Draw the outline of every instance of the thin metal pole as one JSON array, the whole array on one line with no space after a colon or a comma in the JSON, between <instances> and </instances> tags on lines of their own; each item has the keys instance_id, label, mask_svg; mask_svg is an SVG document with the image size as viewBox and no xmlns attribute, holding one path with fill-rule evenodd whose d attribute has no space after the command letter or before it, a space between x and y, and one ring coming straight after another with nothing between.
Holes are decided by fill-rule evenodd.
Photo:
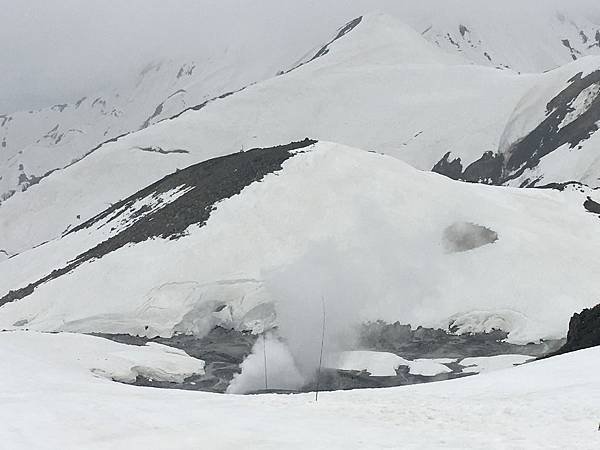
<instances>
[{"instance_id":1,"label":"thin metal pole","mask_svg":"<svg viewBox=\"0 0 600 450\"><path fill-rule=\"evenodd\" d=\"M263 332L263 350L264 370L265 390L268 390L267 366L266 343L266 334L267 333Z\"/></svg>"},{"instance_id":2,"label":"thin metal pole","mask_svg":"<svg viewBox=\"0 0 600 450\"><path fill-rule=\"evenodd\" d=\"M322 365L323 351L324 344L325 328L325 321L326 317L325 312L325 300L323 295L322 297L322 332L321 341L320 354L318 370L317 375L316 385L315 398L315 402L318 402L318 396L320 388L320 378Z\"/></svg>"}]
</instances>

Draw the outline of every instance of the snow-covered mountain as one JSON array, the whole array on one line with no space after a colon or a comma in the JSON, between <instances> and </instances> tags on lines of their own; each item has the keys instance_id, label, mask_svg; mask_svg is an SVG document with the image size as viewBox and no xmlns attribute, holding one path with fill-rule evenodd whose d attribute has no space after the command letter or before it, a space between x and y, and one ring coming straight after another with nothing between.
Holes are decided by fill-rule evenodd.
<instances>
[{"instance_id":1,"label":"snow-covered mountain","mask_svg":"<svg viewBox=\"0 0 600 450\"><path fill-rule=\"evenodd\" d=\"M126 85L94 92L73 101L65 101L42 109L18 112L1 112L0 117L0 203L15 193L25 190L50 174L77 161L101 144L179 113L183 110L273 76L292 67L299 56L297 48L307 49L316 44L314 36L326 36L330 23L326 20L310 33L285 36L281 52L270 54L246 51L253 43L237 41L235 37L222 44L217 44L214 52L186 60L151 62ZM450 53L459 54L472 63L524 72L542 72L589 55L600 55L600 8L585 8L558 9L551 5L540 10L534 2L519 2L492 4L463 0L450 7L439 1L422 2L418 5L385 0L373 4L356 1L335 8L328 4L328 14L341 22L364 13L368 9L378 8L396 17L433 44ZM414 43L408 40L405 44L408 48ZM257 38L255 46L260 47L261 41ZM441 10L444 14L431 14ZM512 33L505 33L508 26Z\"/></svg>"},{"instance_id":2,"label":"snow-covered mountain","mask_svg":"<svg viewBox=\"0 0 600 450\"><path fill-rule=\"evenodd\" d=\"M598 58L586 58L546 74L519 75L513 71L475 65L462 56L446 52L431 44L412 28L387 15L372 14L353 21L333 35L334 39L308 53L292 70L227 96L191 109L171 120L166 120L101 146L76 164L56 172L28 190L12 197L0 207L0 249L10 256L54 238L120 200L176 169L214 157L253 147L264 147L297 140L308 136L389 154L423 170L436 170L452 177L478 181L507 182L500 174L509 173L513 178L517 170L545 167L547 161L562 153L559 171L548 172L543 184L576 181L598 186L593 164L586 168L585 163L593 158L597 115L594 75L600 63ZM555 152L532 151L519 140L533 129L534 139L540 129L543 138L557 134L555 149L567 135L568 143ZM546 106L564 89L559 108L545 122ZM507 169L498 162L497 152L514 154ZM572 120L577 114L570 105L580 97L582 93L581 119ZM563 134L555 129L567 113L571 119ZM583 132L568 132L582 126ZM576 78L590 74L577 84ZM520 113L535 109L536 114ZM577 151L569 150L574 143Z\"/></svg>"},{"instance_id":3,"label":"snow-covered mountain","mask_svg":"<svg viewBox=\"0 0 600 450\"><path fill-rule=\"evenodd\" d=\"M5 261L1 266L0 327L169 336L176 332L204 334L217 325L243 330L262 329L285 321L289 305L276 302L297 300L288 292L278 296L278 270L290 270L298 280L307 279L303 295L325 295L341 317L348 313L347 322L379 319L472 332L500 328L508 332L510 341L523 342L564 337L571 312L595 304L598 285L599 218L585 207L586 195L575 189L563 191L523 190L463 183L435 174L418 171L394 158L325 142L304 141L285 146L234 153L182 169L143 189L53 241ZM344 289L319 280L345 279ZM318 252L321 268L315 273L313 252ZM369 301L359 307L354 296L367 296ZM564 265L577 269L565 272Z\"/></svg>"},{"instance_id":4,"label":"snow-covered mountain","mask_svg":"<svg viewBox=\"0 0 600 450\"><path fill-rule=\"evenodd\" d=\"M487 151L476 161L465 161L449 152L435 165L434 170L457 179L494 184L503 184L526 187L565 183L574 181L594 187L600 187L600 157L598 153L600 134L596 134L600 123L600 60L596 58L588 58L540 76L539 80L517 105L506 126L496 151Z\"/></svg>"},{"instance_id":5,"label":"snow-covered mountain","mask_svg":"<svg viewBox=\"0 0 600 450\"><path fill-rule=\"evenodd\" d=\"M13 448L163 448L232 447L388 448L489 447L596 448L594 414L599 398L597 337L600 279L600 6L582 1L568 7L551 0L543 7L536 1L426 0L417 4L387 0L322 1L311 5L328 14L301 33L257 33L245 42L235 33L198 58L151 63L128 83L49 108L0 116L0 359L0 423L0 440ZM379 392L326 393L315 403L301 392L442 382ZM297 395L218 396L206 393L293 393ZM264 52L264 38L282 44ZM297 17L300 23L314 11L309 7Z\"/></svg>"},{"instance_id":6,"label":"snow-covered mountain","mask_svg":"<svg viewBox=\"0 0 600 450\"><path fill-rule=\"evenodd\" d=\"M440 5L430 1L421 2L418 20L412 23L430 41L449 51L457 51L477 64L508 68L521 72L543 72L589 55L600 55L600 17L598 8L588 5L582 6L575 3L561 5L557 2L546 2L542 5L535 0L495 2L485 2L470 0L459 0ZM440 9L444 12L440 14L431 13Z\"/></svg>"},{"instance_id":7,"label":"snow-covered mountain","mask_svg":"<svg viewBox=\"0 0 600 450\"><path fill-rule=\"evenodd\" d=\"M213 56L199 62L189 61L167 61L151 63L144 67L131 83L118 89L114 88L83 97L72 103L64 103L36 110L0 115L0 204L16 193L24 191L56 171L74 164L101 145L180 113L187 108L195 107L242 88L247 85L273 76L285 65L285 61L269 60L257 62L247 61L236 54L227 54L223 57ZM295 60L290 58L289 65Z\"/></svg>"}]
</instances>

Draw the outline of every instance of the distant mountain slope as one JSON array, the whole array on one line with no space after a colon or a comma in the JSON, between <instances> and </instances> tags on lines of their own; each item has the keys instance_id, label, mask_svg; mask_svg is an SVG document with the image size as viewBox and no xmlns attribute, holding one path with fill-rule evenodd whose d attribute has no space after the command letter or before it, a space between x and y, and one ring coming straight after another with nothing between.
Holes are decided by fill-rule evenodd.
<instances>
[{"instance_id":1,"label":"distant mountain slope","mask_svg":"<svg viewBox=\"0 0 600 450\"><path fill-rule=\"evenodd\" d=\"M374 9L379 9L405 23L431 43L450 53L460 55L466 61L485 66L508 68L524 72L539 72L552 69L587 55L600 55L600 7L571 5L567 8L556 8L553 3L539 9L535 1L510 1L497 4L472 0L461 0L452 4L438 0L431 0L414 4L389 0L368 1L356 0L339 4L319 4L332 19L311 24L311 33L272 37L281 41L282 51L276 54L243 51L248 48L260 48L260 38L255 42L242 42L232 33L227 42L215 42L215 52L184 60L155 62L150 63L126 85L91 93L74 101L63 101L38 110L16 112L0 110L0 204L13 194L24 190L52 172L76 161L98 145L126 133L137 130L210 99L289 70L297 58L296 49L314 46L314 36L326 36L331 30L323 28L336 20L340 23ZM415 54L424 47L419 44L414 49ZM310 57L317 56L318 52L311 52Z\"/></svg>"},{"instance_id":2,"label":"distant mountain slope","mask_svg":"<svg viewBox=\"0 0 600 450\"><path fill-rule=\"evenodd\" d=\"M600 7L589 2L584 5L577 1L561 4L557 2L547 1L542 4L535 0L512 0L500 2L470 0L447 1L421 1L419 6L407 6L419 11L414 17L419 19L411 24L418 26L428 40L449 51L458 52L477 64L508 68L521 72L535 73L549 70L589 55L600 55Z\"/></svg>"},{"instance_id":3,"label":"distant mountain slope","mask_svg":"<svg viewBox=\"0 0 600 450\"><path fill-rule=\"evenodd\" d=\"M586 58L546 74L519 75L512 71L473 65L462 56L445 52L428 42L412 28L387 15L371 14L351 22L292 66L292 70L244 89L189 108L172 119L163 121L104 145L81 161L65 170L55 172L27 191L14 196L0 206L0 251L8 255L16 254L55 237L88 219L114 203L178 168L246 148L270 146L310 136L389 154L423 170L434 170L454 178L498 184L525 184L518 177L539 180L537 185L572 181L587 183L594 188L600 175L595 164L597 117L594 74L600 67L599 58ZM545 163L565 149L568 154L559 164ZM549 154L540 153L537 149L540 139L547 143ZM527 172L544 168L546 175ZM524 136L533 130L533 138L522 141ZM581 105L570 112L582 94ZM547 104L561 104L547 112ZM578 151L569 150L574 142ZM590 75L576 82L585 73ZM565 93L553 101L564 89Z\"/></svg>"},{"instance_id":4,"label":"distant mountain slope","mask_svg":"<svg viewBox=\"0 0 600 450\"><path fill-rule=\"evenodd\" d=\"M152 63L146 66L128 86L103 91L81 98L74 103L57 104L48 108L0 115L0 204L16 193L24 191L52 173L73 164L94 150L98 145L143 128L179 113L183 110L244 87L249 84L274 76L281 67L293 63L294 55L290 56L288 62L266 58L262 61L249 62L242 58L236 61L236 55L225 54L205 61L168 61Z\"/></svg>"},{"instance_id":5,"label":"distant mountain slope","mask_svg":"<svg viewBox=\"0 0 600 450\"><path fill-rule=\"evenodd\" d=\"M169 336L176 331L203 334L216 325L250 330L272 325L273 315L298 308L298 293L280 299L271 287L281 270L290 271L301 287L306 303L323 290L330 313L345 321L381 319L419 325L450 327L457 331L489 331L489 327L505 329L514 343L564 336L571 312L596 304L598 288L599 217L584 208L585 194L575 191L520 190L456 182L435 174L418 171L393 158L325 142L307 141L287 146L232 154L177 171L117 204L61 238L7 260L0 265L0 327Z\"/></svg>"},{"instance_id":6,"label":"distant mountain slope","mask_svg":"<svg viewBox=\"0 0 600 450\"><path fill-rule=\"evenodd\" d=\"M461 57L447 53L430 44L411 28L386 15L377 14L364 17L354 28L338 39L309 53L294 70L208 104L203 103L172 120L164 121L105 145L68 169L56 172L25 192L14 196L0 207L0 248L12 255L52 238L103 210L108 203L113 203L174 170L213 157L238 151L244 148L275 145L311 136L389 153L427 171L452 147L476 159L483 149L495 149L514 106L535 81L532 77L519 78L512 72L471 65ZM498 97L489 101L490 85Z\"/></svg>"},{"instance_id":7,"label":"distant mountain slope","mask_svg":"<svg viewBox=\"0 0 600 450\"><path fill-rule=\"evenodd\" d=\"M504 131L497 151L487 151L478 159L465 161L449 152L434 166L433 170L460 180L528 187L576 181L594 187L600 187L600 154L598 150L600 121L600 58L588 58L540 76L538 82L522 99L516 107Z\"/></svg>"}]
</instances>

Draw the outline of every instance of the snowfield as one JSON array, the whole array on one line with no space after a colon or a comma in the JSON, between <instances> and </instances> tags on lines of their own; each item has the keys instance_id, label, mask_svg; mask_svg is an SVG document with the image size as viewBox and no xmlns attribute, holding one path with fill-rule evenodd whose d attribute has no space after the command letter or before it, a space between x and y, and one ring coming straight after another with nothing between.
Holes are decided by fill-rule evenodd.
<instances>
[{"instance_id":1,"label":"snowfield","mask_svg":"<svg viewBox=\"0 0 600 450\"><path fill-rule=\"evenodd\" d=\"M600 1L586 0L419 0L310 0L311 5L271 0L228 6L224 0L193 26L206 34L201 21L216 15L225 21L216 36L176 43L183 50L192 44L198 54L151 62L132 77L104 88L93 94L36 110L0 114L0 450L371 449L600 449L600 347L534 360L588 345L590 311L573 315L600 302ZM340 391L309 393L315 386Z\"/></svg>"},{"instance_id":2,"label":"snowfield","mask_svg":"<svg viewBox=\"0 0 600 450\"><path fill-rule=\"evenodd\" d=\"M428 376L434 376L443 373L448 373L452 371L438 360L430 359L418 359L413 361L407 360L395 354L383 352L363 351L347 351L336 354L330 355L325 363L326 367L342 370L367 371L373 376L394 376L397 369L401 366L409 366L409 374ZM441 361L453 362L456 360L448 359L450 360L442 359Z\"/></svg>"},{"instance_id":3,"label":"snowfield","mask_svg":"<svg viewBox=\"0 0 600 450\"><path fill-rule=\"evenodd\" d=\"M340 370L359 371L367 371L373 376L394 376L399 366L408 366L410 375L420 375L428 377L432 377L440 374L453 372L446 364L455 363L464 367L462 373L477 373L508 368L530 361L533 357L525 355L503 355L480 357L471 357L460 360L455 358L443 358L427 359L421 358L413 360L408 360L392 353L361 350L357 351L348 351L330 354L324 363L326 367Z\"/></svg>"},{"instance_id":4,"label":"snowfield","mask_svg":"<svg viewBox=\"0 0 600 450\"><path fill-rule=\"evenodd\" d=\"M522 103L534 103L537 113L577 73L600 67L600 59L590 56L559 69L558 75L530 74L520 75L513 71L472 64L464 55L444 51L398 19L384 14L368 14L349 32L329 45L323 55L285 74L265 80L224 98L213 101L197 111L191 110L172 120L166 120L105 145L70 167L55 173L3 203L0 209L0 249L12 256L57 237L67 229L76 226L121 199L174 171L205 160L250 148L271 146L308 137L335 142L391 155L421 170L430 170L448 153L450 159L460 158L464 169L486 152L496 152L504 144L508 145L532 124L513 111ZM591 164L589 174L581 169L596 154L593 136L582 144L583 150L559 158L564 169L550 171L544 182L585 181L596 187L597 166ZM537 97L539 90L549 95Z\"/></svg>"},{"instance_id":5,"label":"snowfield","mask_svg":"<svg viewBox=\"0 0 600 450\"><path fill-rule=\"evenodd\" d=\"M597 430L600 411L600 347L584 350L512 368L445 382L385 389L322 393L317 404L312 394L236 396L136 387L112 382L85 369L86 365L63 354L93 347L91 343L100 339L83 336L0 332L0 423L0 440L12 450L51 449L190 449L205 448L236 449L242 448L263 449L444 448L597 449L600 445L600 435ZM144 348L138 348L127 352L130 357Z\"/></svg>"},{"instance_id":6,"label":"snowfield","mask_svg":"<svg viewBox=\"0 0 600 450\"><path fill-rule=\"evenodd\" d=\"M447 329L452 325L459 332L485 332L495 328L509 332L509 342L524 343L564 337L572 313L596 304L600 283L598 217L584 209L585 194L577 191L526 190L461 183L433 173L419 171L394 158L326 142L318 142L294 153L279 170L244 188L240 193L217 203L205 225L193 222L178 239L158 237L124 244L105 255L99 255L36 287L31 293L0 307L0 327L56 331L126 333L148 336L169 336L177 332L203 335L216 325L238 329L268 328L274 324L273 307L280 325L304 318L306 324L320 323L320 312L300 307L326 296L328 307L346 324L379 319ZM9 259L0 265L0 297L39 280L110 238L119 240L122 225L131 219L131 212L118 210L91 226ZM194 189L182 188L161 198L176 205L194 193ZM209 164L234 164L239 159L252 157L239 153ZM256 159L268 154L266 150L255 150ZM154 216L143 216L150 228Z\"/></svg>"},{"instance_id":7,"label":"snowfield","mask_svg":"<svg viewBox=\"0 0 600 450\"><path fill-rule=\"evenodd\" d=\"M159 381L180 382L191 375L204 373L204 362L190 357L181 350L154 343L141 347L119 344L103 338L86 335L66 333L52 334L32 332L5 332L1 334L2 349L8 353L37 354L49 357L57 370L65 369L80 374L92 373L97 377L117 381L131 383L135 381L137 376L141 376ZM46 369L46 374L50 375Z\"/></svg>"},{"instance_id":8,"label":"snowfield","mask_svg":"<svg viewBox=\"0 0 600 450\"><path fill-rule=\"evenodd\" d=\"M188 111L176 119L164 121L105 145L74 165L58 172L3 203L0 209L0 249L15 254L58 236L69 227L75 226L116 202L173 171L207 159L250 148L276 145L309 137L338 142L357 147L389 153L423 170L429 170L449 149L470 160L478 158L482 151L497 148L503 128L516 104L537 79L533 76L518 77L514 72L473 65L458 55L447 53L427 41L413 29L394 18L381 14L369 14L350 32L328 46L328 53L285 74L248 87L242 91L210 103L198 111ZM492 87L499 97L491 102L487 96ZM142 151L149 148L161 149L165 153Z\"/></svg>"}]
</instances>

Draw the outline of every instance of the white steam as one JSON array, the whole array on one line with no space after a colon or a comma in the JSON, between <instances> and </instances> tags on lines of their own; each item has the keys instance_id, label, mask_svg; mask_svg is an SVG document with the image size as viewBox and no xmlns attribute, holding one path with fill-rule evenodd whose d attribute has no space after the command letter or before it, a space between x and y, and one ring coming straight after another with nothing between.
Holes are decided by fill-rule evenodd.
<instances>
[{"instance_id":1,"label":"white steam","mask_svg":"<svg viewBox=\"0 0 600 450\"><path fill-rule=\"evenodd\" d=\"M324 351L325 354L355 347L356 340L355 328L362 320L361 313L370 296L367 283L357 274L355 256L349 254L345 254L329 241L321 245L311 247L303 257L279 271L271 274L267 282L267 287L276 302L277 320L280 334L286 341L298 368L307 381L312 379L319 365L324 319L325 323Z\"/></svg>"},{"instance_id":2,"label":"white steam","mask_svg":"<svg viewBox=\"0 0 600 450\"><path fill-rule=\"evenodd\" d=\"M365 202L356 209L362 212L352 221L345 224L349 229L331 238L306 243L305 251L284 267L262 274L268 296L274 302L276 311L277 334L287 346L294 364L306 383L313 381L319 364L323 325L323 302L325 313L324 347L323 362L337 352L360 349L359 335L360 327L366 321L380 320L410 324L433 325L439 322L439 310L448 309L438 288L448 284L447 278L453 276L453 268L449 266L448 254L443 244L443 232L448 221L417 221L413 224L398 225L397 221L411 218L398 214L398 220L391 219L388 208ZM268 366L269 377L277 378L276 369L283 366L279 361ZM394 198L390 198L389 208L394 208Z\"/></svg>"},{"instance_id":3,"label":"white steam","mask_svg":"<svg viewBox=\"0 0 600 450\"><path fill-rule=\"evenodd\" d=\"M232 394L242 394L259 391L265 389L277 389L294 390L300 388L304 383L304 378L300 374L286 345L269 332L258 338L250 354L241 365L241 373L235 376L225 393ZM267 374L267 378L265 381L265 369Z\"/></svg>"}]
</instances>

